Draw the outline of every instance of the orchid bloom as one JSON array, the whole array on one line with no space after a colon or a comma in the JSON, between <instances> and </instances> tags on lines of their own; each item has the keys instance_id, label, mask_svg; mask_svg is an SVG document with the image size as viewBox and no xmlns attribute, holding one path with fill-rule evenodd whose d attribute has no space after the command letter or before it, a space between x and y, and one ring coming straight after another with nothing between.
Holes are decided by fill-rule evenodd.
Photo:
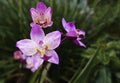
<instances>
[{"instance_id":1,"label":"orchid bloom","mask_svg":"<svg viewBox=\"0 0 120 83\"><path fill-rule=\"evenodd\" d=\"M60 45L61 39L61 33L58 31L54 31L45 35L45 34L40 25L33 23L31 25L32 28L30 34L31 39L25 39L18 41L16 45L23 53L25 55L29 58L26 59L27 64L27 68L31 69L33 72L42 64L44 60L55 64L59 64L59 58L57 54L54 49L58 47ZM38 58L35 58L36 57Z\"/></svg>"},{"instance_id":2,"label":"orchid bloom","mask_svg":"<svg viewBox=\"0 0 120 83\"><path fill-rule=\"evenodd\" d=\"M83 30L77 29L76 28L74 23L72 22L66 22L66 21L63 17L62 22L62 24L64 28L67 33L66 32L66 37L73 40L74 43L80 46L85 47L86 47L85 44L80 41L82 39L85 37L85 32Z\"/></svg>"},{"instance_id":3,"label":"orchid bloom","mask_svg":"<svg viewBox=\"0 0 120 83\"><path fill-rule=\"evenodd\" d=\"M52 26L53 22L51 20L52 15L52 11L51 7L49 7L47 8L45 4L43 2L39 2L37 5L36 10L35 8L31 8L30 11L32 18L33 22L37 24L38 24L44 28Z\"/></svg>"}]
</instances>

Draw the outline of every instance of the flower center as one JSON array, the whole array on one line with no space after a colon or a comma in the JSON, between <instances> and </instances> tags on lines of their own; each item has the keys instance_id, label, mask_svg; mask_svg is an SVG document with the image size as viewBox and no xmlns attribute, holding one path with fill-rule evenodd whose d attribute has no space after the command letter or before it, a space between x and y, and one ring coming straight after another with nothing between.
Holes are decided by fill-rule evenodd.
<instances>
[{"instance_id":1,"label":"flower center","mask_svg":"<svg viewBox=\"0 0 120 83\"><path fill-rule=\"evenodd\" d=\"M41 52L40 53L43 55L45 55L46 51L47 50L43 49L39 51Z\"/></svg>"},{"instance_id":2,"label":"flower center","mask_svg":"<svg viewBox=\"0 0 120 83\"><path fill-rule=\"evenodd\" d=\"M43 57L48 49L48 48L47 44L44 48L40 49L38 47L37 51L41 53L41 54Z\"/></svg>"}]
</instances>

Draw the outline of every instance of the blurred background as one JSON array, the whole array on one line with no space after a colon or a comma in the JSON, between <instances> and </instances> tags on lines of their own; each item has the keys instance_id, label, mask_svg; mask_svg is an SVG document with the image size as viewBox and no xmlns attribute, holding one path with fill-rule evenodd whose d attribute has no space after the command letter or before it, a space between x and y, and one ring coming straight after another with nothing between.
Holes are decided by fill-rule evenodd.
<instances>
[{"instance_id":1,"label":"blurred background","mask_svg":"<svg viewBox=\"0 0 120 83\"><path fill-rule=\"evenodd\" d=\"M83 48L75 45L71 41L67 40L61 45L59 49L56 50L60 58L60 63L59 65L51 64L53 65L48 65L48 69L47 70L43 72L42 83L120 83L120 0L0 0L0 83L35 83L37 76L36 76L38 72L33 73L29 70L25 68L24 64L21 64L21 62L13 59L13 52L17 50L18 50L15 45L17 41L25 38L29 38L30 28L31 30L30 24L32 21L29 10L32 6L33 7L35 8L38 2L40 1L44 2L47 6L51 6L53 11L53 14L52 19L54 23L54 25L50 28L45 31L48 32L55 30L59 30L65 32L63 29L62 25L61 20L63 17L68 21L74 21L74 24L75 22L77 28L82 29L86 31L86 37L82 42L86 43L87 48Z\"/></svg>"}]
</instances>

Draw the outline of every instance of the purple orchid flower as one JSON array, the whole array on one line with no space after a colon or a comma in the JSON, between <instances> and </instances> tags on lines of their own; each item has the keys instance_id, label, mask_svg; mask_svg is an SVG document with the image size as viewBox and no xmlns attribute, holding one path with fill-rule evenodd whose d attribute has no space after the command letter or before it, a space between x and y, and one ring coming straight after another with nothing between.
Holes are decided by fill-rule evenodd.
<instances>
[{"instance_id":1,"label":"purple orchid flower","mask_svg":"<svg viewBox=\"0 0 120 83\"><path fill-rule=\"evenodd\" d=\"M34 71L42 64L44 60L55 64L59 64L59 58L57 54L54 49L58 47L60 45L61 39L61 33L58 31L54 31L45 35L45 34L40 25L34 23L34 25L32 22L31 26L32 28L30 34L31 39L24 39L17 42L16 45L23 53L25 55L29 58L26 59L27 64L27 68L32 69L30 70ZM37 57L39 58L36 58ZM34 65L35 64L37 65Z\"/></svg>"},{"instance_id":2,"label":"purple orchid flower","mask_svg":"<svg viewBox=\"0 0 120 83\"><path fill-rule=\"evenodd\" d=\"M86 48L85 44L80 41L82 39L85 37L85 31L78 29L76 29L75 24L72 22L66 22L64 18L62 18L62 24L67 33L66 32L66 37L73 40L74 43L78 45Z\"/></svg>"},{"instance_id":3,"label":"purple orchid flower","mask_svg":"<svg viewBox=\"0 0 120 83\"><path fill-rule=\"evenodd\" d=\"M39 2L37 5L36 10L35 8L31 8L30 11L32 18L34 23L38 24L44 28L52 26L53 22L51 20L52 15L52 11L51 7L49 7L47 8L45 4L43 2Z\"/></svg>"}]
</instances>

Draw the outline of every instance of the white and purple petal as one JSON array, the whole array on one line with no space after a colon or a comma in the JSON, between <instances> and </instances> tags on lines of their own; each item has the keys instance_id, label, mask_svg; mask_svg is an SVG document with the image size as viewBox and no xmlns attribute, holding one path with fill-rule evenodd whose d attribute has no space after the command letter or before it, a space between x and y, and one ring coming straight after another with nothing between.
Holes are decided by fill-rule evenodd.
<instances>
[{"instance_id":1,"label":"white and purple petal","mask_svg":"<svg viewBox=\"0 0 120 83\"><path fill-rule=\"evenodd\" d=\"M39 2L37 5L36 10L37 10L41 13L44 14L47 8L45 4L43 2Z\"/></svg>"},{"instance_id":2,"label":"white and purple petal","mask_svg":"<svg viewBox=\"0 0 120 83\"><path fill-rule=\"evenodd\" d=\"M66 22L66 21L63 17L62 19L62 23L63 27L66 31L67 32L72 31L76 31L76 28L74 23L72 22Z\"/></svg>"},{"instance_id":3,"label":"white and purple petal","mask_svg":"<svg viewBox=\"0 0 120 83\"><path fill-rule=\"evenodd\" d=\"M51 21L52 12L52 8L50 7L48 7L45 12L45 17L51 18L50 19Z\"/></svg>"},{"instance_id":4,"label":"white and purple petal","mask_svg":"<svg viewBox=\"0 0 120 83\"><path fill-rule=\"evenodd\" d=\"M39 15L39 14L38 10L37 10L33 8L31 8L30 11L32 18L33 22L38 23Z\"/></svg>"},{"instance_id":5,"label":"white and purple petal","mask_svg":"<svg viewBox=\"0 0 120 83\"><path fill-rule=\"evenodd\" d=\"M67 33L66 32L66 37L73 40L77 39L77 35L76 31L71 31Z\"/></svg>"},{"instance_id":6,"label":"white and purple petal","mask_svg":"<svg viewBox=\"0 0 120 83\"><path fill-rule=\"evenodd\" d=\"M44 39L43 41L45 45L47 45L49 50L55 49L56 48L60 45L61 39L61 32L57 31L53 31L53 32L47 34Z\"/></svg>"},{"instance_id":7,"label":"white and purple petal","mask_svg":"<svg viewBox=\"0 0 120 83\"><path fill-rule=\"evenodd\" d=\"M39 43L45 36L45 34L40 25L33 23L31 25L32 28L30 34L31 39L37 43Z\"/></svg>"},{"instance_id":8,"label":"white and purple petal","mask_svg":"<svg viewBox=\"0 0 120 83\"><path fill-rule=\"evenodd\" d=\"M42 64L44 60L40 58L40 54L38 53L34 55L35 56L29 57L26 59L26 64L27 62L26 68L31 69L32 72L35 72Z\"/></svg>"},{"instance_id":9,"label":"white and purple petal","mask_svg":"<svg viewBox=\"0 0 120 83\"><path fill-rule=\"evenodd\" d=\"M86 48L86 45L80 41L76 39L75 41L74 39L74 42L75 44L83 47Z\"/></svg>"},{"instance_id":10,"label":"white and purple petal","mask_svg":"<svg viewBox=\"0 0 120 83\"><path fill-rule=\"evenodd\" d=\"M37 45L33 40L28 39L25 39L21 40L16 43L16 47L17 47L21 50L24 55L30 56L34 55L37 51L36 49Z\"/></svg>"},{"instance_id":11,"label":"white and purple petal","mask_svg":"<svg viewBox=\"0 0 120 83\"><path fill-rule=\"evenodd\" d=\"M52 14L52 10L51 7L48 7L46 10L44 15L44 19L46 19L46 23L44 24L44 28L48 27L49 25L49 27L52 26L53 22L54 21L51 21Z\"/></svg>"},{"instance_id":12,"label":"white and purple petal","mask_svg":"<svg viewBox=\"0 0 120 83\"><path fill-rule=\"evenodd\" d=\"M45 57L49 57L47 60L47 61L55 64L59 64L59 58L57 53L53 50L48 50L50 51L47 51L45 55L47 56Z\"/></svg>"}]
</instances>

